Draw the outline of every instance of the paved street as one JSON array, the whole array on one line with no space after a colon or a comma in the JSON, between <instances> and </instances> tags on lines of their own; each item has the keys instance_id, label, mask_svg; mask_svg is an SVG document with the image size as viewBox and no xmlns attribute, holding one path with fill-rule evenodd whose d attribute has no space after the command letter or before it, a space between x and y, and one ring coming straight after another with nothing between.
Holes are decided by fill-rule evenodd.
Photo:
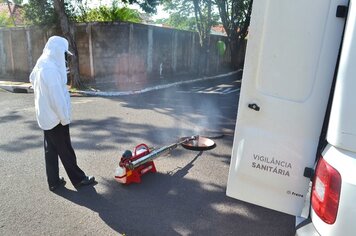
<instances>
[{"instance_id":1,"label":"paved street","mask_svg":"<svg viewBox=\"0 0 356 236\"><path fill-rule=\"evenodd\" d=\"M67 181L67 186L55 193L50 192L46 183L42 132L35 121L33 94L19 94L0 91L0 178L0 235L113 235L124 234L129 236L146 235L261 235L285 236L294 235L294 217L249 204L227 197L225 193L236 118L240 83L235 76L203 82L182 85L135 95L112 97L72 97L73 119L71 126L72 142L77 155L79 166L89 175L94 175L99 183L93 187L85 187L77 191L69 181L61 165L60 173ZM215 149L200 153L184 149L180 147L172 151L171 155L159 157L155 162L158 173L144 175L142 183L124 186L113 180L114 172L122 153L127 149L131 150L140 143L145 143L149 146L160 147L173 143L180 137L196 134L214 136L224 135L214 140L217 145Z\"/></svg>"}]
</instances>

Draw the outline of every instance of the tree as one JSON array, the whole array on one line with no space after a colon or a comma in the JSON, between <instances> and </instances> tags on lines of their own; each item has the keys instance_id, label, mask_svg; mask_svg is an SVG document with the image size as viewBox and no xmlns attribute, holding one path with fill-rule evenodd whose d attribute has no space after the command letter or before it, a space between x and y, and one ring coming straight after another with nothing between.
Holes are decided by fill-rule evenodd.
<instances>
[{"instance_id":1,"label":"tree","mask_svg":"<svg viewBox=\"0 0 356 236\"><path fill-rule=\"evenodd\" d=\"M54 8L60 20L60 27L62 31L64 37L68 40L71 51L72 51L73 55L70 61L71 65L71 74L72 76L71 85L77 88L82 86L81 85L79 74L79 65L78 52L75 39L75 27L69 19L69 18L65 11L65 7L64 0L54 0Z\"/></svg>"},{"instance_id":2,"label":"tree","mask_svg":"<svg viewBox=\"0 0 356 236\"><path fill-rule=\"evenodd\" d=\"M209 64L210 60L209 61L210 55L210 33L212 25L211 17L211 13L212 1L210 0L204 0L206 1L198 0L193 0L194 10L196 21L197 28L199 36L201 49L203 54L206 54L201 58L200 67L200 72L203 74L209 74L209 68L210 68Z\"/></svg>"},{"instance_id":3,"label":"tree","mask_svg":"<svg viewBox=\"0 0 356 236\"><path fill-rule=\"evenodd\" d=\"M81 86L79 74L79 63L77 49L75 41L75 28L72 23L72 20L74 15L73 6L68 2L64 2L64 0L29 0L28 4L25 5L25 16L27 20L36 25L38 25L50 27L55 26L59 26L62 32L62 35L68 40L70 49L74 54L71 59L70 64L71 70L71 85L75 87L79 87Z\"/></svg>"},{"instance_id":4,"label":"tree","mask_svg":"<svg viewBox=\"0 0 356 236\"><path fill-rule=\"evenodd\" d=\"M191 16L193 9L196 20L196 26L199 33L202 48L206 47L209 42L209 33L210 27L214 25L214 6L218 8L219 16L221 20L228 37L231 55L232 55L232 66L237 68L241 66L243 62L241 62L238 55L243 52L245 44L245 39L248 33L248 29L250 21L250 17L252 6L252 0L185 0L181 1L177 0L162 0L166 10L174 13L172 14L179 13L184 18L186 15Z\"/></svg>"},{"instance_id":5,"label":"tree","mask_svg":"<svg viewBox=\"0 0 356 236\"><path fill-rule=\"evenodd\" d=\"M14 26L16 26L16 23L13 15L13 11L11 9L10 3L11 5L10 1L7 0L6 2L8 7L9 12L11 20L12 20Z\"/></svg>"},{"instance_id":6,"label":"tree","mask_svg":"<svg viewBox=\"0 0 356 236\"><path fill-rule=\"evenodd\" d=\"M232 57L232 63L234 67L240 67L243 62L239 61L240 56L238 56L245 44L244 41L248 33L248 29L250 22L250 17L252 8L252 4L253 0L215 0L216 2L223 25L228 37L230 46L230 50Z\"/></svg>"},{"instance_id":7,"label":"tree","mask_svg":"<svg viewBox=\"0 0 356 236\"><path fill-rule=\"evenodd\" d=\"M209 73L210 35L211 27L216 23L215 19L215 15L212 11L213 4L212 0L182 0L184 1L176 0L164 0L164 9L173 13L171 15L179 14L183 17L190 19L194 16L195 22L195 29L198 33L201 53L199 64L199 74L207 74Z\"/></svg>"}]
</instances>

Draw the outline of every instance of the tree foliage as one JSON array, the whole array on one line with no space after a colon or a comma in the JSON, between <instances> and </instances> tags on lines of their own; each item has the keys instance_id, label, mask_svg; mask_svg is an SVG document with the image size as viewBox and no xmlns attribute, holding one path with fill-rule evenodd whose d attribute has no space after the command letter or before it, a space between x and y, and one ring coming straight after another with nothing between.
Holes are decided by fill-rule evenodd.
<instances>
[{"instance_id":1,"label":"tree foliage","mask_svg":"<svg viewBox=\"0 0 356 236\"><path fill-rule=\"evenodd\" d=\"M11 0L11 2L17 5L21 5L23 2L23 0Z\"/></svg>"},{"instance_id":2,"label":"tree foliage","mask_svg":"<svg viewBox=\"0 0 356 236\"><path fill-rule=\"evenodd\" d=\"M100 7L94 9L90 9L83 7L81 8L81 12L76 17L76 21L78 22L109 21L128 21L138 23L142 21L140 14L137 10L131 9L127 7L121 7L123 8L118 7L118 2L114 0L111 7L103 6L98 6Z\"/></svg>"},{"instance_id":3,"label":"tree foliage","mask_svg":"<svg viewBox=\"0 0 356 236\"><path fill-rule=\"evenodd\" d=\"M155 23L160 24L164 24L177 29L184 30L192 31L196 31L196 22L195 17L183 16L179 13L175 12L171 14L170 14L169 18L165 19L159 19L155 21Z\"/></svg>"},{"instance_id":4,"label":"tree foliage","mask_svg":"<svg viewBox=\"0 0 356 236\"><path fill-rule=\"evenodd\" d=\"M8 17L8 13L6 12L0 12L0 27L10 27L14 26L13 21L12 22L11 18Z\"/></svg>"},{"instance_id":5,"label":"tree foliage","mask_svg":"<svg viewBox=\"0 0 356 236\"><path fill-rule=\"evenodd\" d=\"M43 26L48 26L59 25L59 20L60 20L54 8L54 1L52 0L29 0L27 4L24 5L25 13L25 17L27 21L31 24ZM70 19L74 19L74 13L75 13L73 5L72 6L71 1L67 0L68 1L64 1L65 10L66 14Z\"/></svg>"},{"instance_id":6,"label":"tree foliage","mask_svg":"<svg viewBox=\"0 0 356 236\"><path fill-rule=\"evenodd\" d=\"M250 17L252 6L252 0L215 0L218 7L221 19L228 36L229 34L240 39L244 39L247 36L249 23L250 21Z\"/></svg>"},{"instance_id":7,"label":"tree foliage","mask_svg":"<svg viewBox=\"0 0 356 236\"><path fill-rule=\"evenodd\" d=\"M157 6L160 4L161 0L121 0L122 3L129 4L138 4L142 10L146 12L147 13L156 13Z\"/></svg>"},{"instance_id":8,"label":"tree foliage","mask_svg":"<svg viewBox=\"0 0 356 236\"><path fill-rule=\"evenodd\" d=\"M103 21L114 21L118 20L122 21L141 22L142 20L138 11L131 9L127 6L122 8L118 7L119 3L130 4L138 4L146 13L155 13L157 5L159 4L160 0L114 0L111 7L101 6L95 9L89 9L87 5L87 1L79 0L73 1L69 0L64 0L65 12L71 21L78 22ZM25 4L25 16L32 24L39 25L47 25L45 26L59 25L59 18L54 8L53 4L54 0L29 0L27 4ZM75 1L77 8L72 5Z\"/></svg>"},{"instance_id":9,"label":"tree foliage","mask_svg":"<svg viewBox=\"0 0 356 236\"><path fill-rule=\"evenodd\" d=\"M51 25L55 24L56 20L56 17L55 12L53 7L53 3L47 0L29 0L28 4L25 4L25 16L27 20L33 24L38 25Z\"/></svg>"},{"instance_id":10,"label":"tree foliage","mask_svg":"<svg viewBox=\"0 0 356 236\"><path fill-rule=\"evenodd\" d=\"M164 10L165 10L171 13L167 19L159 19L154 22L160 24L165 24L174 28L184 30L194 31L198 31L196 18L194 14L194 6L192 1L187 1L184 5L179 1L171 1L167 2L164 2ZM212 12L211 17L211 25L214 26L219 24L220 20L220 16L216 12ZM205 12L204 15L208 15Z\"/></svg>"},{"instance_id":11,"label":"tree foliage","mask_svg":"<svg viewBox=\"0 0 356 236\"><path fill-rule=\"evenodd\" d=\"M209 16L207 0L203 1L201 0L197 1L193 0L163 0L164 10L170 13L169 19L160 19L155 22L158 23L163 23L175 28L179 29L188 30L198 31L199 27L202 29L201 25L205 25L207 22ZM215 11L211 10L210 13L210 26L218 25L220 20L220 16ZM198 15L196 17L195 7L196 5ZM199 10L202 13L199 16Z\"/></svg>"}]
</instances>

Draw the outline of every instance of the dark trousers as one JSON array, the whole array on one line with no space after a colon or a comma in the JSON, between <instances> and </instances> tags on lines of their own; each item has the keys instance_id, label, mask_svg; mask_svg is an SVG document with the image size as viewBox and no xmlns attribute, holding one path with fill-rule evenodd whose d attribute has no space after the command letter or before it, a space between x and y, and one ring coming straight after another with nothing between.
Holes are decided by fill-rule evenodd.
<instances>
[{"instance_id":1,"label":"dark trousers","mask_svg":"<svg viewBox=\"0 0 356 236\"><path fill-rule=\"evenodd\" d=\"M59 175L58 156L59 156L69 178L73 185L76 185L82 181L85 177L85 173L78 167L75 153L72 147L70 137L69 129L69 125L64 126L60 124L50 130L44 130L44 139L45 159L47 179L49 186L57 185L59 179Z\"/></svg>"}]
</instances>

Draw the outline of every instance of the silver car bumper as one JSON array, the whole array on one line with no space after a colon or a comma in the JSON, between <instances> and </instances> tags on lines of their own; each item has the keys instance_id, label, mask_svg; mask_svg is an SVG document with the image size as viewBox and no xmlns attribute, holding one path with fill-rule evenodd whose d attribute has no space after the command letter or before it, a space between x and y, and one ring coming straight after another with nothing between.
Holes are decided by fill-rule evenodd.
<instances>
[{"instance_id":1,"label":"silver car bumper","mask_svg":"<svg viewBox=\"0 0 356 236\"><path fill-rule=\"evenodd\" d=\"M306 220L299 224L296 228L296 236L321 236L315 228L311 220L312 219L306 219Z\"/></svg>"}]
</instances>

